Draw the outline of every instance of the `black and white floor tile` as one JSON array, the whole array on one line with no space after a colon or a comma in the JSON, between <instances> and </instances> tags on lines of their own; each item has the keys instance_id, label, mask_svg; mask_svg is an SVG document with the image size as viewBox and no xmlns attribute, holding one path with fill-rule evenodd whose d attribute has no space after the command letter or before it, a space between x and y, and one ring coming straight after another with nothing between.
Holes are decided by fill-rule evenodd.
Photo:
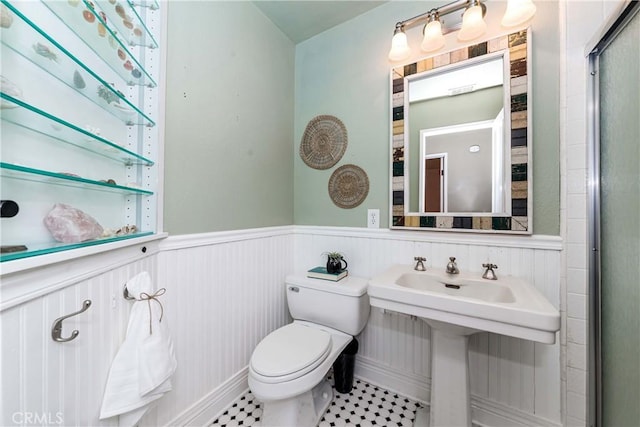
<instances>
[{"instance_id":1,"label":"black and white floor tile","mask_svg":"<svg viewBox=\"0 0 640 427\"><path fill-rule=\"evenodd\" d=\"M355 378L353 388L349 394L342 394L334 391L334 399L319 423L319 427L363 427L367 426L400 427L408 427L412 426L419 403L405 397L359 380ZM222 415L213 423L211 427L223 427L252 426L259 422L262 414L262 409L260 404L249 391L242 396Z\"/></svg>"}]
</instances>

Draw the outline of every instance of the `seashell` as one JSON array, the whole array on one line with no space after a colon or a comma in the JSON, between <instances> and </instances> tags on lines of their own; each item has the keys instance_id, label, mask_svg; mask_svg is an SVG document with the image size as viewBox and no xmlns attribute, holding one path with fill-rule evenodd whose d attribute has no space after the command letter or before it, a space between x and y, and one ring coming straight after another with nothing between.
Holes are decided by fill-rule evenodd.
<instances>
[{"instance_id":1,"label":"seashell","mask_svg":"<svg viewBox=\"0 0 640 427\"><path fill-rule=\"evenodd\" d=\"M135 27L133 31L134 35L138 37L141 37L143 34L142 30L138 27Z\"/></svg>"},{"instance_id":2,"label":"seashell","mask_svg":"<svg viewBox=\"0 0 640 427\"><path fill-rule=\"evenodd\" d=\"M22 90L14 83L9 80L3 76L0 75L0 90L4 93L14 98L22 100L23 96ZM17 105L6 100L2 99L0 103L0 109L18 108L18 105Z\"/></svg>"},{"instance_id":3,"label":"seashell","mask_svg":"<svg viewBox=\"0 0 640 427\"><path fill-rule=\"evenodd\" d=\"M127 20L123 20L123 24L126 28L130 29L134 29L132 28L134 27L132 22Z\"/></svg>"},{"instance_id":4,"label":"seashell","mask_svg":"<svg viewBox=\"0 0 640 427\"><path fill-rule=\"evenodd\" d=\"M133 69L131 73L133 77L138 78L140 78L142 74L141 73L138 69Z\"/></svg>"},{"instance_id":5,"label":"seashell","mask_svg":"<svg viewBox=\"0 0 640 427\"><path fill-rule=\"evenodd\" d=\"M122 60L124 60L126 59L126 55L125 52L120 49L118 49L117 53L119 58Z\"/></svg>"},{"instance_id":6,"label":"seashell","mask_svg":"<svg viewBox=\"0 0 640 427\"><path fill-rule=\"evenodd\" d=\"M106 35L106 27L101 23L100 22L97 26L97 30L100 37L105 37Z\"/></svg>"},{"instance_id":7,"label":"seashell","mask_svg":"<svg viewBox=\"0 0 640 427\"><path fill-rule=\"evenodd\" d=\"M104 227L103 232L100 237L103 238L111 237L115 235L116 230L109 228L105 228Z\"/></svg>"},{"instance_id":8,"label":"seashell","mask_svg":"<svg viewBox=\"0 0 640 427\"><path fill-rule=\"evenodd\" d=\"M73 82L74 86L78 89L84 89L86 86L86 84L80 73L76 70L73 75Z\"/></svg>"},{"instance_id":9,"label":"seashell","mask_svg":"<svg viewBox=\"0 0 640 427\"><path fill-rule=\"evenodd\" d=\"M114 38L110 35L109 34L108 39L109 45L114 49L118 48L117 47L117 44Z\"/></svg>"},{"instance_id":10,"label":"seashell","mask_svg":"<svg viewBox=\"0 0 640 427\"><path fill-rule=\"evenodd\" d=\"M118 96L110 90L105 86L101 84L98 88L97 92L98 96L107 102L107 104L111 104L113 102L118 105L120 101Z\"/></svg>"},{"instance_id":11,"label":"seashell","mask_svg":"<svg viewBox=\"0 0 640 427\"><path fill-rule=\"evenodd\" d=\"M122 18L126 18L125 10L124 9L122 5L118 4L115 8L116 13Z\"/></svg>"},{"instance_id":12,"label":"seashell","mask_svg":"<svg viewBox=\"0 0 640 427\"><path fill-rule=\"evenodd\" d=\"M83 16L86 21L90 23L92 23L95 21L95 17L94 13L88 10L84 10L83 12Z\"/></svg>"},{"instance_id":13,"label":"seashell","mask_svg":"<svg viewBox=\"0 0 640 427\"><path fill-rule=\"evenodd\" d=\"M3 4L0 7L0 27L5 28L10 28L13 22L13 16L10 10Z\"/></svg>"},{"instance_id":14,"label":"seashell","mask_svg":"<svg viewBox=\"0 0 640 427\"><path fill-rule=\"evenodd\" d=\"M68 0L68 4L74 7L76 7L80 2L80 0Z\"/></svg>"},{"instance_id":15,"label":"seashell","mask_svg":"<svg viewBox=\"0 0 640 427\"><path fill-rule=\"evenodd\" d=\"M54 53L52 49L48 46L45 44L39 42L33 45L32 46L32 47L36 53L44 57L53 61L58 62L58 58L56 53Z\"/></svg>"},{"instance_id":16,"label":"seashell","mask_svg":"<svg viewBox=\"0 0 640 427\"><path fill-rule=\"evenodd\" d=\"M126 70L131 71L133 70L133 67L130 61L128 59L123 65Z\"/></svg>"}]
</instances>

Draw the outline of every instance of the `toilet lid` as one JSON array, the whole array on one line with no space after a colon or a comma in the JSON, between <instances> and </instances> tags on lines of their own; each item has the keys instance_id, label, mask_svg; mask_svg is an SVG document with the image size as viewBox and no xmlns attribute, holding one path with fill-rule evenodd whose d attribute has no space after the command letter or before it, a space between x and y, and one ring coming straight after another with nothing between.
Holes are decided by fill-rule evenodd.
<instances>
[{"instance_id":1,"label":"toilet lid","mask_svg":"<svg viewBox=\"0 0 640 427\"><path fill-rule=\"evenodd\" d=\"M299 371L300 376L319 365L329 354L331 347L331 335L325 331L294 323L293 323L276 330L263 339L254 350L251 360L251 366L256 373L269 377L282 377Z\"/></svg>"}]
</instances>

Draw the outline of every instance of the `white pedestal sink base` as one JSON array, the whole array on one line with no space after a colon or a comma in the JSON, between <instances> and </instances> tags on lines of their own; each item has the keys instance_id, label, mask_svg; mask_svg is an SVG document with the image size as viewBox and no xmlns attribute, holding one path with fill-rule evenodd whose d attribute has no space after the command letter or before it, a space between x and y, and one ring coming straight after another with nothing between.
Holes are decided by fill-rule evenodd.
<instances>
[{"instance_id":1,"label":"white pedestal sink base","mask_svg":"<svg viewBox=\"0 0 640 427\"><path fill-rule=\"evenodd\" d=\"M430 427L471 426L468 350L469 335L480 331L477 330L430 320L425 320L431 326L431 382Z\"/></svg>"}]
</instances>

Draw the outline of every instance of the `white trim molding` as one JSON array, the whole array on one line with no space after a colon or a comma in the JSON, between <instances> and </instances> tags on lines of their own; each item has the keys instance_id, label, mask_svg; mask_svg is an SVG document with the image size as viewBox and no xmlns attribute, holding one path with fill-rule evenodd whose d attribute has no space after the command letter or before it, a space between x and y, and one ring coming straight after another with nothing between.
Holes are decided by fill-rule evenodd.
<instances>
[{"instance_id":1,"label":"white trim molding","mask_svg":"<svg viewBox=\"0 0 640 427\"><path fill-rule=\"evenodd\" d=\"M349 237L355 237L386 240L447 243L448 244L459 244L528 249L541 249L558 251L562 250L563 241L561 237L545 235L508 235L486 234L458 233L452 232L448 233L425 231L412 231L389 229L376 229L352 227L304 226L294 226L295 235L315 235Z\"/></svg>"},{"instance_id":2,"label":"white trim molding","mask_svg":"<svg viewBox=\"0 0 640 427\"><path fill-rule=\"evenodd\" d=\"M265 238L276 236L290 235L294 233L294 226L278 226L274 227L270 227L250 229L225 231L170 236L160 244L160 251L166 251L192 248L232 242Z\"/></svg>"},{"instance_id":3,"label":"white trim molding","mask_svg":"<svg viewBox=\"0 0 640 427\"><path fill-rule=\"evenodd\" d=\"M249 389L248 384L248 366L247 366L195 403L172 420L165 425L168 426L206 426L212 424L235 400Z\"/></svg>"}]
</instances>

